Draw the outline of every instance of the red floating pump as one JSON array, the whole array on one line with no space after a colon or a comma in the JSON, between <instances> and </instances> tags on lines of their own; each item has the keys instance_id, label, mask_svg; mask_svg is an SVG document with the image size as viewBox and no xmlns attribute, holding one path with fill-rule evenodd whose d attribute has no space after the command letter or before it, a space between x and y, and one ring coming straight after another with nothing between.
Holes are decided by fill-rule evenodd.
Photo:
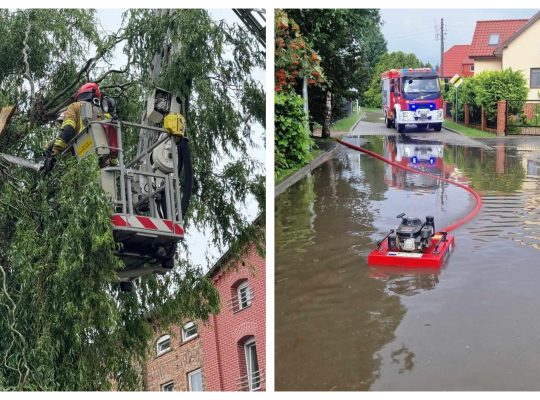
<instances>
[{"instance_id":1,"label":"red floating pump","mask_svg":"<svg viewBox=\"0 0 540 400\"><path fill-rule=\"evenodd\" d=\"M474 189L455 181L402 165L387 159L377 153L338 139L338 142L350 148L365 153L386 163L413 173L428 176L457 186L467 191L473 195L476 201L476 206L465 217L446 227L442 231L435 233L434 219L429 215L423 224L418 218L409 218L402 214L397 217L403 219L397 230L391 230L384 238L377 242L377 247L368 256L368 266L390 266L420 268L440 268L451 252L455 241L454 237L447 233L470 221L479 212L482 206L482 201L480 196Z\"/></svg>"},{"instance_id":2,"label":"red floating pump","mask_svg":"<svg viewBox=\"0 0 540 400\"><path fill-rule=\"evenodd\" d=\"M431 268L440 268L452 250L454 242L454 237L444 232L435 233L434 228L434 218L431 216L426 217L426 222L422 223L417 217L405 217L405 214L400 214L397 218L402 218L402 222L396 230L391 230L384 238L377 242L377 248L372 251L368 257L368 265L374 265Z\"/></svg>"}]
</instances>

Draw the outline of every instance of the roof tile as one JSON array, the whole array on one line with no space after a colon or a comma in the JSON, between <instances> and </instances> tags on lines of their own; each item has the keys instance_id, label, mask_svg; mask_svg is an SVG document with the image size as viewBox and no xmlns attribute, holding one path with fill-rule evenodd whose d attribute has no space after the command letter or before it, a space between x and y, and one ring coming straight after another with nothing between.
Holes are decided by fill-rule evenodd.
<instances>
[{"instance_id":1,"label":"roof tile","mask_svg":"<svg viewBox=\"0 0 540 400\"><path fill-rule=\"evenodd\" d=\"M494 52L498 47L502 45L518 30L527 23L528 19L514 19L512 20L493 20L477 21L469 53L469 57L473 58L478 57L485 57L494 56ZM499 40L497 45L489 45L489 38L491 34L499 34Z\"/></svg>"},{"instance_id":2,"label":"roof tile","mask_svg":"<svg viewBox=\"0 0 540 400\"><path fill-rule=\"evenodd\" d=\"M472 76L473 74L470 70L469 66L474 64L474 60L468 57L470 49L470 45L455 45L444 53L443 57L444 65L444 73L445 77L451 77L457 74L461 76Z\"/></svg>"}]
</instances>

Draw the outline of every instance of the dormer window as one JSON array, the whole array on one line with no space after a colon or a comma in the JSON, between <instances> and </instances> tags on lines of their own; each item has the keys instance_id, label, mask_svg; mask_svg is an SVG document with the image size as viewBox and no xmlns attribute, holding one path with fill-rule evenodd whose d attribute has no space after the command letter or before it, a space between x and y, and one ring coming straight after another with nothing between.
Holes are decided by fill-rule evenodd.
<instances>
[{"instance_id":1,"label":"dormer window","mask_svg":"<svg viewBox=\"0 0 540 400\"><path fill-rule=\"evenodd\" d=\"M493 33L489 35L489 40L488 44L491 46L494 45L498 45L499 43L499 34L497 33Z\"/></svg>"}]
</instances>

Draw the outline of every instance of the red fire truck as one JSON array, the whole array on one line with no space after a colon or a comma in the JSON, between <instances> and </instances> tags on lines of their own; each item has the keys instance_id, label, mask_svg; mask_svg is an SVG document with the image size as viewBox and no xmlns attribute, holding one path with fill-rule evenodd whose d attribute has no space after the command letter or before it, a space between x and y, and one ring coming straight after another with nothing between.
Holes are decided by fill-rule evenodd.
<instances>
[{"instance_id":1,"label":"red fire truck","mask_svg":"<svg viewBox=\"0 0 540 400\"><path fill-rule=\"evenodd\" d=\"M443 103L437 71L431 68L420 68L416 69L404 68L389 70L381 74L382 86L382 100L386 127L390 128L394 126L399 133L403 132L406 124L414 124L418 128L432 128L436 131L441 131L443 119Z\"/></svg>"}]
</instances>

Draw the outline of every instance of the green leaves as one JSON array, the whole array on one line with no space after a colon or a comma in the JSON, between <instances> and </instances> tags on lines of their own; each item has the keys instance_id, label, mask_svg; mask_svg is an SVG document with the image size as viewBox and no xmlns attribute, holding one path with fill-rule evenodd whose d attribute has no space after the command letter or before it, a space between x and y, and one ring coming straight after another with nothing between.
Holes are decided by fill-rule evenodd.
<instances>
[{"instance_id":1,"label":"green leaves","mask_svg":"<svg viewBox=\"0 0 540 400\"><path fill-rule=\"evenodd\" d=\"M140 367L145 361L154 324L177 324L184 319L207 320L210 313L219 312L218 293L200 266L193 265L186 248L179 248L177 268L163 276L148 275L136 283L136 293L120 293L115 288L116 272L123 266L115 256L110 221L111 206L97 182L97 161L94 156L79 162L66 155L60 158L53 172L45 178L35 172L0 166L0 264L5 272L5 280L0 273L0 355L0 390L111 390L113 383L121 390L141 390L143 385ZM232 258L242 254L246 243L253 242L262 251L264 240L260 227L253 226L244 214L248 199L255 198L264 213L264 169L247 154L255 139L252 125L266 123L263 86L252 78L253 70L265 68L265 57L256 40L243 28L212 20L204 10L178 10L171 15L158 16L150 10L132 10L125 15L126 52L132 61L130 72L107 75L102 85L119 98L120 117L137 121L145 104L144 90L155 84L178 93L187 100L187 122L197 186L187 220L189 225L208 230L211 241L223 249L230 246ZM106 50L117 35L98 35L93 10L30 10L35 20L31 33L32 47L31 71L45 100L55 104L66 99L61 94L86 60L89 45ZM27 98L20 74L20 33L26 22L24 13L0 10L0 56L0 102L21 103L23 111L9 128L9 144L1 150L36 161L41 157L43 145L58 132L41 119L33 130L28 131ZM173 43L180 43L179 51L156 83L144 79L154 54L160 50L168 29ZM126 132L126 153L134 154L138 137L134 132ZM103 72L93 64L87 73L97 77Z\"/></svg>"},{"instance_id":2,"label":"green leaves","mask_svg":"<svg viewBox=\"0 0 540 400\"><path fill-rule=\"evenodd\" d=\"M528 94L527 84L522 72L509 69L505 69L500 71L485 71L469 78L465 78L463 83L458 90L458 113L463 114L463 105L466 103L480 107L484 107L487 120L495 120L497 112L497 102L501 100L520 100L518 101L509 103L510 107L509 113L517 113L521 111ZM449 101L455 101L455 88L451 86L449 91L445 95L445 99Z\"/></svg>"},{"instance_id":3,"label":"green leaves","mask_svg":"<svg viewBox=\"0 0 540 400\"><path fill-rule=\"evenodd\" d=\"M309 160L310 150L314 144L312 139L310 138L307 118L303 108L303 101L301 97L293 93L275 93L275 165L276 171L293 168L297 166L304 166Z\"/></svg>"},{"instance_id":4,"label":"green leaves","mask_svg":"<svg viewBox=\"0 0 540 400\"><path fill-rule=\"evenodd\" d=\"M321 58L321 66L332 94L333 114L334 118L338 116L338 111L344 99L351 99L358 98L362 100L363 94L368 88L374 68L380 57L386 50L386 43L381 31L381 24L379 11L375 9L286 9L287 14L296 21L306 39ZM310 118L323 124L326 98L326 93L315 86L310 92Z\"/></svg>"},{"instance_id":5,"label":"green leaves","mask_svg":"<svg viewBox=\"0 0 540 400\"><path fill-rule=\"evenodd\" d=\"M397 68L415 68L428 67L429 65L421 62L414 54L399 51L397 52L386 53L381 56L379 61L375 67L372 75L368 90L364 94L364 105L370 107L381 107L382 102L381 75L384 72L390 69Z\"/></svg>"}]
</instances>

